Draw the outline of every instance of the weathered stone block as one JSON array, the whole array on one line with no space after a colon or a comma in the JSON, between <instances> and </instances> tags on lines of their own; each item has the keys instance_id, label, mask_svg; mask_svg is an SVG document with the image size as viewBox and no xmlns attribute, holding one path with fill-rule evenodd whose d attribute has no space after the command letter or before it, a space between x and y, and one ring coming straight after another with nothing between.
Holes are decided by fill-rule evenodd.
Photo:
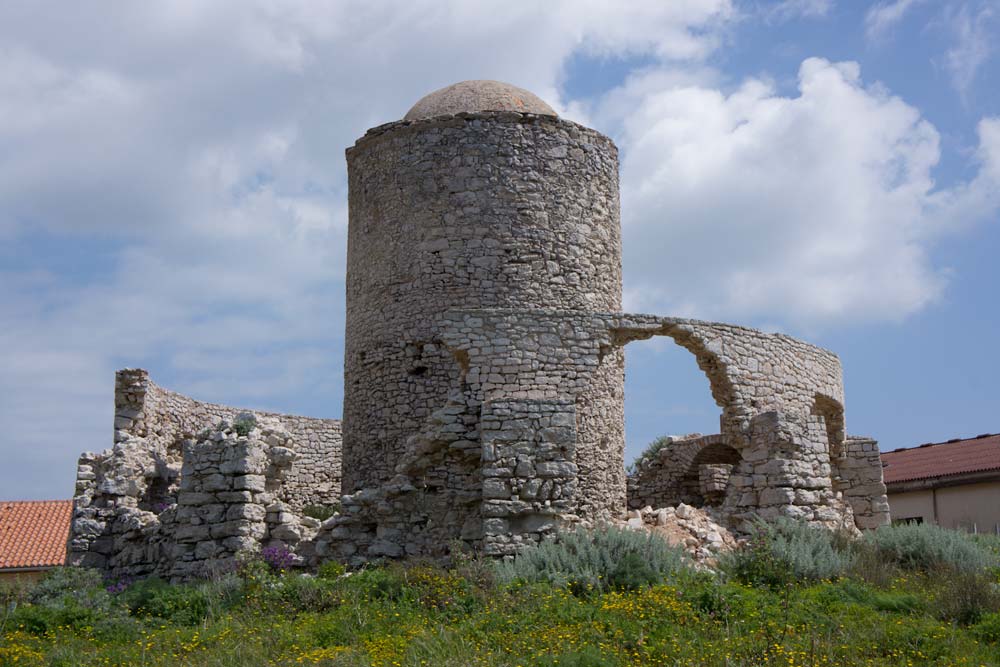
<instances>
[{"instance_id":1,"label":"weathered stone block","mask_svg":"<svg viewBox=\"0 0 1000 667\"><path fill-rule=\"evenodd\" d=\"M483 480L483 497L496 499L503 498L509 498L511 491L509 485L504 479L498 478L487 478Z\"/></svg>"}]
</instances>

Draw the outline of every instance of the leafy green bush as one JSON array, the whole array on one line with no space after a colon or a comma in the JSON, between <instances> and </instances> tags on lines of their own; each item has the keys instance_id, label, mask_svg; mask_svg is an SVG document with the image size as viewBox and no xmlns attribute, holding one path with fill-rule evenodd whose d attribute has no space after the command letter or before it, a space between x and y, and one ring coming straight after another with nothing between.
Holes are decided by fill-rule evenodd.
<instances>
[{"instance_id":1,"label":"leafy green bush","mask_svg":"<svg viewBox=\"0 0 1000 667\"><path fill-rule=\"evenodd\" d=\"M476 587L483 589L491 589L495 581L495 575L494 560L472 550L460 540L452 540L449 544L449 558L452 569L469 581Z\"/></svg>"},{"instance_id":2,"label":"leafy green bush","mask_svg":"<svg viewBox=\"0 0 1000 667\"><path fill-rule=\"evenodd\" d=\"M344 588L350 593L363 600L382 600L397 601L403 599L406 593L406 583L402 568L398 567L388 566L384 567L371 567L362 569L343 580Z\"/></svg>"},{"instance_id":3,"label":"leafy green bush","mask_svg":"<svg viewBox=\"0 0 1000 667\"><path fill-rule=\"evenodd\" d=\"M179 584L173 585L156 578L151 578L139 582L127 588L121 595L121 600L133 615L155 617L165 619L179 625L194 625L203 620L209 612L210 602L203 587L189 584L185 585Z\"/></svg>"},{"instance_id":4,"label":"leafy green bush","mask_svg":"<svg viewBox=\"0 0 1000 667\"><path fill-rule=\"evenodd\" d=\"M1000 588L992 577L983 572L960 570L945 566L936 570L930 578L934 595L934 611L941 620L954 621L962 625L969 625L977 623L986 615L992 612L1000 612Z\"/></svg>"},{"instance_id":5,"label":"leafy green bush","mask_svg":"<svg viewBox=\"0 0 1000 667\"><path fill-rule=\"evenodd\" d=\"M61 600L67 596L82 602L91 600L103 607L105 602L110 603L110 598L102 594L106 593L101 572L95 569L78 567L61 567L50 570L33 588L30 593L30 601L36 604L45 604Z\"/></svg>"},{"instance_id":6,"label":"leafy green bush","mask_svg":"<svg viewBox=\"0 0 1000 667\"><path fill-rule=\"evenodd\" d=\"M422 606L440 610L465 610L477 602L472 595L473 587L469 581L456 571L443 569L435 566L421 563L405 568L404 573L405 580L412 598Z\"/></svg>"},{"instance_id":7,"label":"leafy green bush","mask_svg":"<svg viewBox=\"0 0 1000 667\"><path fill-rule=\"evenodd\" d=\"M65 567L51 570L28 593L26 602L15 607L10 619L13 625L23 626L28 632L39 634L56 631L60 629L86 633L112 636L129 635L133 625L105 588L100 573L93 569Z\"/></svg>"},{"instance_id":8,"label":"leafy green bush","mask_svg":"<svg viewBox=\"0 0 1000 667\"><path fill-rule=\"evenodd\" d=\"M993 567L1000 568L1000 535L990 534L976 534L969 536L971 540L990 555Z\"/></svg>"},{"instance_id":9,"label":"leafy green bush","mask_svg":"<svg viewBox=\"0 0 1000 667\"><path fill-rule=\"evenodd\" d=\"M334 581L301 574L290 574L276 578L273 585L265 589L262 596L265 606L277 607L294 612L320 612L336 607L339 601L338 589Z\"/></svg>"},{"instance_id":10,"label":"leafy green bush","mask_svg":"<svg viewBox=\"0 0 1000 667\"><path fill-rule=\"evenodd\" d=\"M322 521L324 521L336 514L340 511L340 503L333 503L324 505L316 504L306 505L302 510L302 515Z\"/></svg>"},{"instance_id":11,"label":"leafy green bush","mask_svg":"<svg viewBox=\"0 0 1000 667\"><path fill-rule=\"evenodd\" d=\"M0 580L0 620L4 615L4 610L11 609L17 605L28 601L32 588L32 582L21 579L14 579L12 580Z\"/></svg>"},{"instance_id":12,"label":"leafy green bush","mask_svg":"<svg viewBox=\"0 0 1000 667\"><path fill-rule=\"evenodd\" d=\"M334 560L330 560L321 564L318 568L317 575L320 579L331 580L336 580L343 576L346 572L346 567L340 562Z\"/></svg>"},{"instance_id":13,"label":"leafy green bush","mask_svg":"<svg viewBox=\"0 0 1000 667\"><path fill-rule=\"evenodd\" d=\"M986 546L967 534L929 524L897 524L882 527L865 535L865 543L873 548L881 562L896 564L905 568L927 571L943 566L964 572L978 572L997 565L997 559Z\"/></svg>"},{"instance_id":14,"label":"leafy green bush","mask_svg":"<svg viewBox=\"0 0 1000 667\"><path fill-rule=\"evenodd\" d=\"M257 420L252 414L242 413L235 418L233 422L233 430L240 436L248 436L251 431L257 426Z\"/></svg>"},{"instance_id":15,"label":"leafy green bush","mask_svg":"<svg viewBox=\"0 0 1000 667\"><path fill-rule=\"evenodd\" d=\"M580 529L560 533L557 538L544 541L537 546L523 551L512 560L496 564L497 580L503 583L522 582L548 582L561 587L568 586L575 594L623 589L633 590L669 579L684 569L687 562L682 550L669 546L660 536L610 526L591 531Z\"/></svg>"},{"instance_id":16,"label":"leafy green bush","mask_svg":"<svg viewBox=\"0 0 1000 667\"><path fill-rule=\"evenodd\" d=\"M884 588L891 586L893 581L897 580L903 573L901 566L897 563L886 561L872 544L865 540L857 540L851 547L855 558L849 571L850 576L875 587Z\"/></svg>"},{"instance_id":17,"label":"leafy green bush","mask_svg":"<svg viewBox=\"0 0 1000 667\"><path fill-rule=\"evenodd\" d=\"M683 598L702 615L721 621L727 620L733 611L734 586L728 582L722 581L713 573L707 572L692 571L688 576L681 577L678 586ZM743 610L736 609L737 614Z\"/></svg>"},{"instance_id":18,"label":"leafy green bush","mask_svg":"<svg viewBox=\"0 0 1000 667\"><path fill-rule=\"evenodd\" d=\"M840 578L852 564L853 555L837 534L829 530L811 526L803 522L782 518L771 522L758 521L754 525L750 543L744 547L723 556L719 561L722 569L739 580L749 584L779 587L799 581L815 581Z\"/></svg>"},{"instance_id":19,"label":"leafy green bush","mask_svg":"<svg viewBox=\"0 0 1000 667\"><path fill-rule=\"evenodd\" d=\"M19 606L12 615L13 626L23 626L26 631L35 634L41 634L61 628L67 628L75 630L81 630L92 627L99 617L95 612L69 599L64 603L52 606L31 604Z\"/></svg>"},{"instance_id":20,"label":"leafy green bush","mask_svg":"<svg viewBox=\"0 0 1000 667\"><path fill-rule=\"evenodd\" d=\"M1000 611L983 615L980 619L971 629L972 633L981 641L991 643L1000 643Z\"/></svg>"},{"instance_id":21,"label":"leafy green bush","mask_svg":"<svg viewBox=\"0 0 1000 667\"><path fill-rule=\"evenodd\" d=\"M640 454L636 457L632 463L628 465L628 471L630 474L635 472L638 467L643 460L654 458L659 451L673 442L673 436L664 435L656 438L648 444Z\"/></svg>"}]
</instances>

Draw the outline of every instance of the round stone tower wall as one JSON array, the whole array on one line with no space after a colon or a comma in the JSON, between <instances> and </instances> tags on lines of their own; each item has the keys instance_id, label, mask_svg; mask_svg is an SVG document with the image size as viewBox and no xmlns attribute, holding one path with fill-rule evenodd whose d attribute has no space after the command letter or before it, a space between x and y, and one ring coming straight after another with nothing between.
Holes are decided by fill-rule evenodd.
<instances>
[{"instance_id":1,"label":"round stone tower wall","mask_svg":"<svg viewBox=\"0 0 1000 667\"><path fill-rule=\"evenodd\" d=\"M438 314L451 310L491 308L616 312L621 310L621 256L617 149L610 139L595 131L555 117L511 112L484 112L393 123L371 130L346 152L350 177L343 433L343 487L346 494L390 480L405 443L460 385L461 361L438 343L433 321ZM623 370L616 355L587 396L577 397L580 439L595 442L597 447L577 446L581 494L621 486L613 501L624 507L622 433L586 434L595 412L622 414ZM592 468L602 480L585 481Z\"/></svg>"}]
</instances>

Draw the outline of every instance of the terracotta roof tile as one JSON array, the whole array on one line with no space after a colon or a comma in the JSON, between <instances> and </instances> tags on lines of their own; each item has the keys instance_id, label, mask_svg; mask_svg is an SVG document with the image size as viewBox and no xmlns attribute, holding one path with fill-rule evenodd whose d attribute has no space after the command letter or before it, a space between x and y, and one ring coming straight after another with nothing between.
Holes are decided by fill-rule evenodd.
<instances>
[{"instance_id":1,"label":"terracotta roof tile","mask_svg":"<svg viewBox=\"0 0 1000 667\"><path fill-rule=\"evenodd\" d=\"M66 562L68 540L73 507L73 500L52 501L24 501L0 502L0 569L62 566Z\"/></svg>"},{"instance_id":2,"label":"terracotta roof tile","mask_svg":"<svg viewBox=\"0 0 1000 667\"><path fill-rule=\"evenodd\" d=\"M986 434L974 438L955 440L944 443L936 443L882 453L884 480L886 484L995 470L1000 470L1000 434Z\"/></svg>"}]
</instances>

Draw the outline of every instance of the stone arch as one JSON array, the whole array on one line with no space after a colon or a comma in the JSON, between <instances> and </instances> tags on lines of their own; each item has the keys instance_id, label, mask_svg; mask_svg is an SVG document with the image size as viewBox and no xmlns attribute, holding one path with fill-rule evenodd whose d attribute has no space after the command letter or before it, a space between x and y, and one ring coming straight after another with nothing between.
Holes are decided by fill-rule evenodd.
<instances>
[{"instance_id":1,"label":"stone arch","mask_svg":"<svg viewBox=\"0 0 1000 667\"><path fill-rule=\"evenodd\" d=\"M671 442L661 449L655 460L644 461L629 480L629 505L632 510L649 505L655 507L673 506L683 503L699 507L707 505L722 505L728 490L728 481L731 474L743 461L742 455L733 447L725 443L722 434L682 438ZM702 477L711 483L708 489L703 488Z\"/></svg>"},{"instance_id":2,"label":"stone arch","mask_svg":"<svg viewBox=\"0 0 1000 667\"><path fill-rule=\"evenodd\" d=\"M732 355L724 356L727 334L723 326L669 318L638 316L625 316L611 328L612 345L623 346L634 341L664 336L694 355L697 365L707 379L712 397L721 412L718 434L677 441L656 460L635 471L628 479L629 506L633 509L647 505L670 506L682 502L696 506L715 505L736 505L737 497L730 498L732 488L729 482L731 475L746 472L747 464L743 457L751 443L751 421L757 404L752 394L747 396L745 375L757 370L752 362L745 368L731 368Z\"/></svg>"},{"instance_id":3,"label":"stone arch","mask_svg":"<svg viewBox=\"0 0 1000 667\"><path fill-rule=\"evenodd\" d=\"M680 347L694 355L696 363L708 380L712 398L721 410L720 430L729 445L739 450L750 442L747 430L750 415L746 406L737 399L734 384L729 374L729 369L713 348L722 346L720 337L710 339L689 327L685 327L679 322L659 320L654 327L642 326L620 326L611 328L611 339L614 346L623 347L629 343L660 336L669 338Z\"/></svg>"},{"instance_id":4,"label":"stone arch","mask_svg":"<svg viewBox=\"0 0 1000 667\"><path fill-rule=\"evenodd\" d=\"M711 393L717 405L724 409L733 402L733 386L727 374L725 366L714 352L710 350L707 343L690 331L686 331L679 326L666 323L657 328L633 327L615 327L611 329L612 344L617 347L623 347L629 343L661 336L670 338L678 345L694 355L699 368L704 372L709 381Z\"/></svg>"},{"instance_id":5,"label":"stone arch","mask_svg":"<svg viewBox=\"0 0 1000 667\"><path fill-rule=\"evenodd\" d=\"M709 441L694 456L681 482L684 496L684 502L698 507L708 505L722 505L727 490L730 474L742 462L742 457L736 449L720 441L716 442Z\"/></svg>"}]
</instances>

